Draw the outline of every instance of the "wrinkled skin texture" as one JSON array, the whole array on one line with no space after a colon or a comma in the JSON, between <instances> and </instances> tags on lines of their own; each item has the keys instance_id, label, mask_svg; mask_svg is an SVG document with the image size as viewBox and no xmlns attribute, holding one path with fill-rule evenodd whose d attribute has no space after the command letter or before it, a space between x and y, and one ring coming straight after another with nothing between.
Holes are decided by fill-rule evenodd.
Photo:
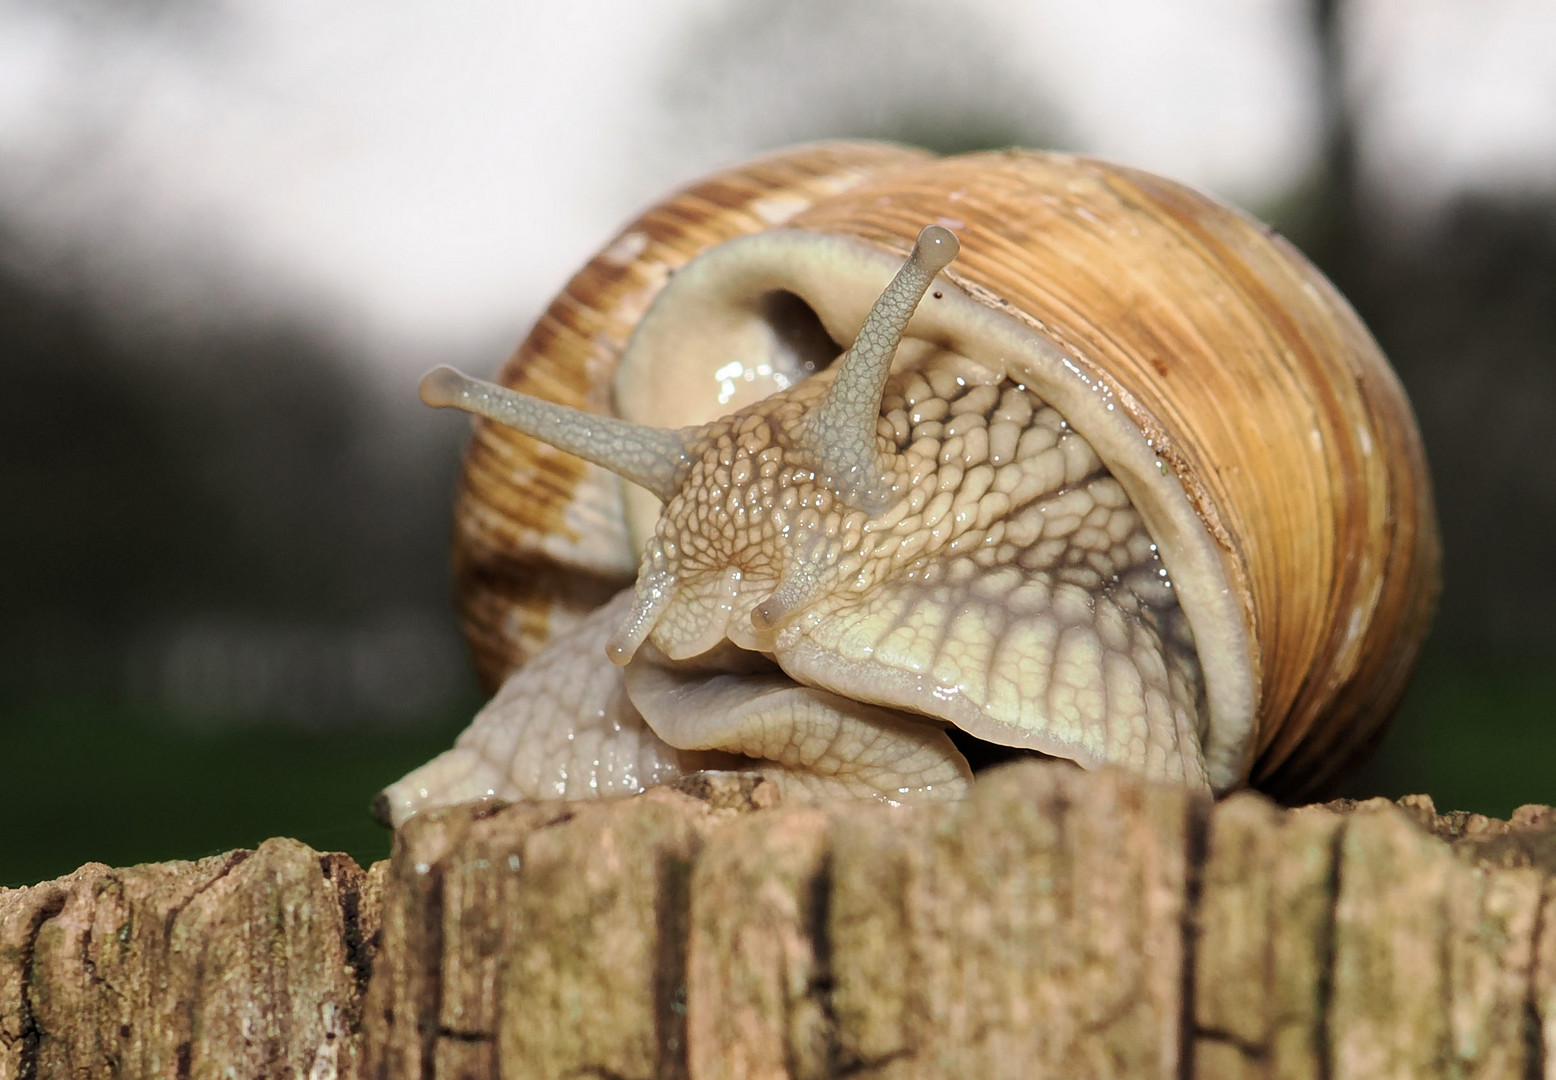
<instances>
[{"instance_id":1,"label":"wrinkled skin texture","mask_svg":"<svg viewBox=\"0 0 1556 1080\"><path fill-rule=\"evenodd\" d=\"M1155 546L1123 490L1084 439L1027 387L929 342L902 343L910 317L960 245L947 229L931 224L869 313L844 357L829 370L710 423L675 432L579 413L440 369L422 381L424 401L476 411L591 460L654 492L665 504L642 556L637 584L515 674L452 750L384 791L382 807L396 824L423 808L480 797L597 797L628 793L702 767L747 767L769 774L791 796L867 795L889 800L957 797L972 772L946 730L1092 765L1113 761L1208 790L1202 744L1207 708L1193 641ZM602 651L621 671L601 666Z\"/></svg>"},{"instance_id":2,"label":"wrinkled skin texture","mask_svg":"<svg viewBox=\"0 0 1556 1080\"><path fill-rule=\"evenodd\" d=\"M953 353L905 347L883 396L874 435L889 498L879 509L847 504L804 446L806 421L834 378L835 368L686 436L676 483L643 556L638 584L516 673L451 751L385 791L396 824L417 809L483 796L587 798L629 794L699 768L752 768L770 773L791 797L872 796L887 799L955 797L971 772L942 729L949 723L989 743L1028 748L1085 763L1120 762L1204 788L1204 694L1190 634L1154 545L1123 491L1082 438L1030 391Z\"/></svg>"},{"instance_id":3,"label":"wrinkled skin texture","mask_svg":"<svg viewBox=\"0 0 1556 1080\"><path fill-rule=\"evenodd\" d=\"M787 797L818 801L831 798L931 799L961 797L971 774L941 728L792 683L758 655L733 664L746 670L710 679L708 672L636 662L627 670L608 662L603 647L630 607L631 595L625 592L554 641L510 679L449 750L385 790L375 811L394 826L420 810L485 798L578 800L623 797L704 769L757 771L776 781ZM636 702L657 719L667 735L687 744L718 744L718 750L676 747L647 723Z\"/></svg>"}]
</instances>

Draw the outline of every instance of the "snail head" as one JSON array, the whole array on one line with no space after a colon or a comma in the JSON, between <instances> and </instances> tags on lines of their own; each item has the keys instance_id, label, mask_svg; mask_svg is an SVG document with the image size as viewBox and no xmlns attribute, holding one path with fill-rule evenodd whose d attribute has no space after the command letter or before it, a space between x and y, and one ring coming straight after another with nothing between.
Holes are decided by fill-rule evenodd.
<instances>
[{"instance_id":1,"label":"snail head","mask_svg":"<svg viewBox=\"0 0 1556 1080\"><path fill-rule=\"evenodd\" d=\"M603 467L655 494L665 506L643 553L631 612L606 647L612 662L625 665L650 636L658 649L676 661L699 655L729 639L742 648L771 652L776 636L805 617L821 597L841 592L862 593L912 550L898 526L924 509L923 479L937 468L936 460L899 445L881 411L883 395L904 330L935 277L958 254L959 242L951 231L934 224L922 230L907 260L870 310L852 345L830 370L711 423L675 430L659 429L557 405L440 367L423 377L419 392L428 406L457 408L503 424Z\"/></svg>"}]
</instances>

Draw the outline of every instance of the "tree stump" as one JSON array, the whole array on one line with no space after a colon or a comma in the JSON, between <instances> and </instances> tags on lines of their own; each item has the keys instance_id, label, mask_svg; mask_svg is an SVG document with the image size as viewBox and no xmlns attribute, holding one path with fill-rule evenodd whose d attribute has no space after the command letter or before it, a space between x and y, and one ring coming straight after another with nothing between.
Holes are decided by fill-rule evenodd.
<instances>
[{"instance_id":1,"label":"tree stump","mask_svg":"<svg viewBox=\"0 0 1556 1080\"><path fill-rule=\"evenodd\" d=\"M1215 803L1122 773L1031 762L987 772L965 802L900 809L872 803L776 807L771 785L740 774L699 774L683 786L616 802L465 806L417 817L397 835L392 859L368 870L286 839L211 859L112 870L94 863L52 883L0 892L0 1080L58 1077L835 1077L1462 1077L1523 1079L1556 1075L1556 936L1542 932L1556 914L1556 813L1525 806L1508 822L1436 813L1425 797L1281 810L1253 793Z\"/></svg>"}]
</instances>

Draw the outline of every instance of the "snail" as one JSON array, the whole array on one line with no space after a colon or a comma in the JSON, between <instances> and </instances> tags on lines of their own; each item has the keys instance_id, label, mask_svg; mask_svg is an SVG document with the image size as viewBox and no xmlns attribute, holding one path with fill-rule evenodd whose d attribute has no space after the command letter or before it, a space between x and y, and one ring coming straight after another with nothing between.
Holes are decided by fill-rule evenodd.
<instances>
[{"instance_id":1,"label":"snail","mask_svg":"<svg viewBox=\"0 0 1556 1080\"><path fill-rule=\"evenodd\" d=\"M453 748L383 791L374 812L396 824L422 809L481 797L590 798L628 795L699 769L762 771L795 797L869 796L894 801L959 797L979 764L1029 752L1093 767L1117 764L1219 795L1250 784L1291 802L1324 789L1375 745L1407 682L1436 604L1439 543L1424 452L1405 392L1361 322L1329 282L1280 236L1241 212L1154 174L1082 157L1017 150L941 158L896 144L853 142L802 146L734 168L672 196L626 228L566 286L492 385L440 368L422 380L423 400L477 414L457 507L455 563L469 643L494 696Z\"/></svg>"}]
</instances>

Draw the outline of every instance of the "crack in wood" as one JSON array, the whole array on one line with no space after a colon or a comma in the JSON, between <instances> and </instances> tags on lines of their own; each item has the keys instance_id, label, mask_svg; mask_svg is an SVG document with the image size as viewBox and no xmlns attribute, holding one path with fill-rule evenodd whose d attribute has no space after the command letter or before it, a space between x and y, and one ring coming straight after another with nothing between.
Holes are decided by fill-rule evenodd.
<instances>
[{"instance_id":1,"label":"crack in wood","mask_svg":"<svg viewBox=\"0 0 1556 1080\"><path fill-rule=\"evenodd\" d=\"M915 1058L915 1052L910 1048L906 1047L891 1051L857 1060L836 1070L831 1075L841 1080L862 1075L866 1073L882 1070L898 1062L911 1061Z\"/></svg>"},{"instance_id":2,"label":"crack in wood","mask_svg":"<svg viewBox=\"0 0 1556 1080\"><path fill-rule=\"evenodd\" d=\"M1248 1042L1232 1032L1209 1027L1196 1027L1193 1034L1196 1040L1203 1040L1229 1046L1235 1050L1245 1059L1251 1062L1263 1062L1268 1056L1268 1047Z\"/></svg>"},{"instance_id":3,"label":"crack in wood","mask_svg":"<svg viewBox=\"0 0 1556 1080\"><path fill-rule=\"evenodd\" d=\"M440 960L443 954L444 870L443 860L428 865L425 873L431 876L425 888L426 906L423 912L425 940L428 955L422 959L428 966L427 1015L418 1018L417 1028L421 1035L420 1076L425 1080L432 1080L436 1075L436 1038L438 1029L436 1019L442 1015L443 1003L443 968Z\"/></svg>"},{"instance_id":4,"label":"crack in wood","mask_svg":"<svg viewBox=\"0 0 1556 1080\"><path fill-rule=\"evenodd\" d=\"M215 874L196 888L180 903L171 906L163 919L163 939L166 944L172 941L174 928L178 919L196 899L230 875L234 870L254 854L253 850L243 849L236 849L222 856L223 861ZM122 880L115 874L109 878L122 889Z\"/></svg>"},{"instance_id":5,"label":"crack in wood","mask_svg":"<svg viewBox=\"0 0 1556 1080\"><path fill-rule=\"evenodd\" d=\"M1195 1067L1195 1041L1198 1033L1195 1022L1195 986L1204 882L1209 856L1209 808L1198 800L1188 799L1184 806L1185 866L1184 897L1182 920L1182 958L1181 962L1178 1067L1179 1080L1193 1080Z\"/></svg>"},{"instance_id":6,"label":"crack in wood","mask_svg":"<svg viewBox=\"0 0 1556 1080\"><path fill-rule=\"evenodd\" d=\"M1338 911L1342 882L1343 848L1350 822L1343 819L1331 836L1328 854L1329 861L1324 918L1319 931L1319 952L1320 960L1318 976L1315 1042L1317 1046L1317 1080L1331 1080L1334 1074L1335 1052L1331 1020L1335 993L1335 976L1338 942Z\"/></svg>"},{"instance_id":7,"label":"crack in wood","mask_svg":"<svg viewBox=\"0 0 1556 1080\"><path fill-rule=\"evenodd\" d=\"M638 1077L618 1072L607 1067L595 1065L588 1065L562 1074L569 1080L658 1080L658 1077Z\"/></svg>"},{"instance_id":8,"label":"crack in wood","mask_svg":"<svg viewBox=\"0 0 1556 1080\"><path fill-rule=\"evenodd\" d=\"M1550 878L1543 880L1537 901L1531 938L1531 960L1524 1004L1525 1080L1543 1080L1547 1075L1547 1058L1550 1049L1545 1045L1543 1026L1539 1011L1540 977L1542 973L1542 954L1548 905L1556 901L1556 892Z\"/></svg>"},{"instance_id":9,"label":"crack in wood","mask_svg":"<svg viewBox=\"0 0 1556 1080\"><path fill-rule=\"evenodd\" d=\"M690 885L695 851L689 859L667 852L658 859L655 913L658 956L653 987L655 1035L660 1055L660 1077L664 1080L679 1080L689 1075L687 1036L687 969L690 926Z\"/></svg>"},{"instance_id":10,"label":"crack in wood","mask_svg":"<svg viewBox=\"0 0 1556 1080\"><path fill-rule=\"evenodd\" d=\"M437 1027L437 1037L463 1043L480 1044L492 1043L495 1039L497 1033L489 1031L468 1031L456 1029L445 1025Z\"/></svg>"},{"instance_id":11,"label":"crack in wood","mask_svg":"<svg viewBox=\"0 0 1556 1080\"><path fill-rule=\"evenodd\" d=\"M38 885L40 889L48 888L52 890L36 911L34 920L26 935L19 966L22 972L20 1009L21 1013L21 1049L19 1057L19 1080L36 1080L39 1048L43 1034L37 1023L32 989L36 983L35 960L37 941L44 927L61 913L67 900L67 891L51 885Z\"/></svg>"},{"instance_id":12,"label":"crack in wood","mask_svg":"<svg viewBox=\"0 0 1556 1080\"><path fill-rule=\"evenodd\" d=\"M842 1052L834 997L833 948L830 931L834 865L831 834L824 834L817 870L809 885L804 914L804 931L809 941L813 970L806 989L807 996L816 1002L823 1024L824 1062L829 1073L839 1074ZM791 1048L787 1050L785 1063L790 1077L799 1075Z\"/></svg>"},{"instance_id":13,"label":"crack in wood","mask_svg":"<svg viewBox=\"0 0 1556 1080\"><path fill-rule=\"evenodd\" d=\"M366 884L366 878L352 860L352 868L356 873L335 873L340 860L351 861L349 855L325 854L317 860L325 880L332 884L342 924L342 941L348 965L353 969L359 1001L365 994L371 977L376 944L364 937L361 922L362 891ZM353 1031L359 1026L360 1016L353 1020Z\"/></svg>"}]
</instances>

